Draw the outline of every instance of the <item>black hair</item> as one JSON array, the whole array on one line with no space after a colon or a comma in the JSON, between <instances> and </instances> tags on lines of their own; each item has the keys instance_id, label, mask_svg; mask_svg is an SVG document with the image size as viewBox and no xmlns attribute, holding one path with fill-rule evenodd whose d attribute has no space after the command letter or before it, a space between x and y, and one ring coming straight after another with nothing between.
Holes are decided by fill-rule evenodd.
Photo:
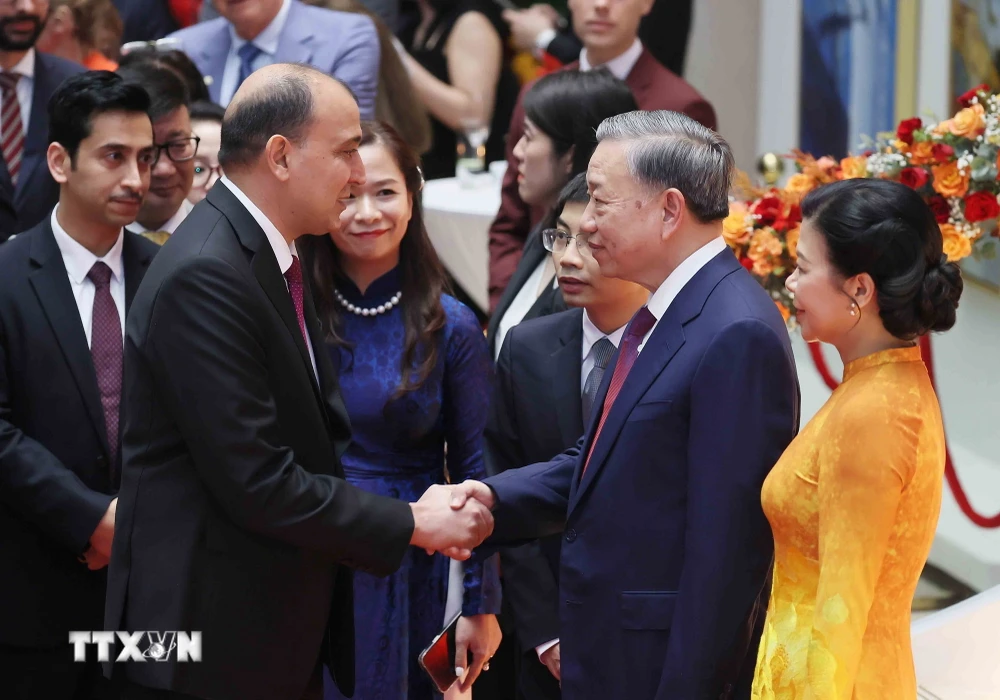
<instances>
[{"instance_id":1,"label":"black hair","mask_svg":"<svg viewBox=\"0 0 1000 700\"><path fill-rule=\"evenodd\" d=\"M524 115L552 140L556 157L560 157L574 147L571 176L585 171L597 144L596 131L601 122L609 117L639 109L634 97L628 86L605 69L588 71L561 71L544 76L524 95Z\"/></svg>"},{"instance_id":2,"label":"black hair","mask_svg":"<svg viewBox=\"0 0 1000 700\"><path fill-rule=\"evenodd\" d=\"M559 195L556 203L547 216L543 228L554 228L562 214L567 203L587 203L590 197L585 172L581 172L575 176L564 186Z\"/></svg>"},{"instance_id":3,"label":"black hair","mask_svg":"<svg viewBox=\"0 0 1000 700\"><path fill-rule=\"evenodd\" d=\"M190 101L188 90L182 79L176 71L169 67L152 62L136 62L124 67L119 67L118 74L128 83L140 86L149 94L150 102L149 114L153 123L182 107L186 107Z\"/></svg>"},{"instance_id":4,"label":"black hair","mask_svg":"<svg viewBox=\"0 0 1000 700\"><path fill-rule=\"evenodd\" d=\"M222 124L219 163L226 170L236 167L248 165L262 153L269 139L279 133L294 143L301 142L312 119L314 101L311 83L306 73L317 70L303 67L303 72L289 72L266 89L258 90L228 109Z\"/></svg>"},{"instance_id":5,"label":"black hair","mask_svg":"<svg viewBox=\"0 0 1000 700\"><path fill-rule=\"evenodd\" d=\"M149 114L150 98L142 87L128 83L120 76L108 71L89 71L69 77L58 88L48 101L49 133L49 143L57 142L66 149L73 165L78 153L81 142L90 136L94 117L104 113L117 112Z\"/></svg>"},{"instance_id":6,"label":"black hair","mask_svg":"<svg viewBox=\"0 0 1000 700\"><path fill-rule=\"evenodd\" d=\"M171 69L177 74L186 85L189 95L189 101L194 102L211 100L210 94L203 75L196 65L185 52L179 50L159 51L154 48L143 48L130 52L121 58L118 68L124 68L143 63L150 63Z\"/></svg>"},{"instance_id":7,"label":"black hair","mask_svg":"<svg viewBox=\"0 0 1000 700\"><path fill-rule=\"evenodd\" d=\"M199 101L192 103L189 107L191 121L213 121L221 124L224 118L225 113L225 109L216 103L209 101Z\"/></svg>"},{"instance_id":8,"label":"black hair","mask_svg":"<svg viewBox=\"0 0 1000 700\"><path fill-rule=\"evenodd\" d=\"M810 221L824 238L831 264L847 278L867 272L875 283L881 319L887 331L897 338L911 340L932 331L946 331L954 325L963 283L960 268L944 256L942 233L930 208L914 190L898 182L879 179L852 179L829 184L809 193L801 204L803 218Z\"/></svg>"}]
</instances>

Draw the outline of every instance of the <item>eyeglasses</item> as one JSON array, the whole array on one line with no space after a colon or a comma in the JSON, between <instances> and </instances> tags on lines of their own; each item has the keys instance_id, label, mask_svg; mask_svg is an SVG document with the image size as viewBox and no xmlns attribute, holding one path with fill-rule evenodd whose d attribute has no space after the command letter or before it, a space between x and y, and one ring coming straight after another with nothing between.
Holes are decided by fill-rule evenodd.
<instances>
[{"instance_id":1,"label":"eyeglasses","mask_svg":"<svg viewBox=\"0 0 1000 700\"><path fill-rule=\"evenodd\" d=\"M182 50L183 42L177 38L166 37L153 41L138 41L128 42L122 45L119 51L121 56L125 56L136 51L150 50L160 53L164 53L176 50Z\"/></svg>"},{"instance_id":2,"label":"eyeglasses","mask_svg":"<svg viewBox=\"0 0 1000 700\"><path fill-rule=\"evenodd\" d=\"M188 138L180 139L163 144L153 144L156 151L153 161L154 166L158 163L161 155L165 151L172 162L177 163L187 162L194 158L197 152L200 139L197 135Z\"/></svg>"},{"instance_id":3,"label":"eyeglasses","mask_svg":"<svg viewBox=\"0 0 1000 700\"><path fill-rule=\"evenodd\" d=\"M201 163L196 163L194 171L194 176L192 184L193 188L202 188L207 186L214 179L212 177L221 178L224 173L221 165L212 166Z\"/></svg>"},{"instance_id":4,"label":"eyeglasses","mask_svg":"<svg viewBox=\"0 0 1000 700\"><path fill-rule=\"evenodd\" d=\"M590 256L592 253L589 243L589 235L582 233L574 236L560 229L551 228L542 231L542 239L543 245L547 251L554 253L564 253L570 242L575 239L577 248L581 254Z\"/></svg>"}]
</instances>

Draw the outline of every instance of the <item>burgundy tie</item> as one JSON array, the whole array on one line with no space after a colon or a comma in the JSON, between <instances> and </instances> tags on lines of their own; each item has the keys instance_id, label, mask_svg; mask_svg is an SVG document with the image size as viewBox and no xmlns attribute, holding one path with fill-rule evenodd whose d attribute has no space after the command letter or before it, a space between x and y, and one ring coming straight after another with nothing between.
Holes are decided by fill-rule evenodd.
<instances>
[{"instance_id":1,"label":"burgundy tie","mask_svg":"<svg viewBox=\"0 0 1000 700\"><path fill-rule=\"evenodd\" d=\"M623 337L619 354L604 402L599 422L588 452L587 460L581 473L581 479L585 473L595 446L598 440L610 410L637 358L639 347L643 339L655 323L656 319L646 306L642 306L630 322Z\"/></svg>"},{"instance_id":2,"label":"burgundy tie","mask_svg":"<svg viewBox=\"0 0 1000 700\"><path fill-rule=\"evenodd\" d=\"M23 155L25 136L19 102L16 87L21 75L9 72L0 72L0 124L0 152L6 164L12 183L16 186Z\"/></svg>"},{"instance_id":3,"label":"burgundy tie","mask_svg":"<svg viewBox=\"0 0 1000 700\"><path fill-rule=\"evenodd\" d=\"M105 421L108 444L111 455L111 469L113 473L119 450L119 413L123 376L123 343L121 319L110 290L111 270L105 262L97 261L87 275L96 287L93 308L91 338L91 353L100 392Z\"/></svg>"},{"instance_id":4,"label":"burgundy tie","mask_svg":"<svg viewBox=\"0 0 1000 700\"><path fill-rule=\"evenodd\" d=\"M299 327L307 348L309 347L309 337L306 328L304 313L303 281L300 261L297 256L293 256L292 263L290 267L284 274L297 316Z\"/></svg>"}]
</instances>

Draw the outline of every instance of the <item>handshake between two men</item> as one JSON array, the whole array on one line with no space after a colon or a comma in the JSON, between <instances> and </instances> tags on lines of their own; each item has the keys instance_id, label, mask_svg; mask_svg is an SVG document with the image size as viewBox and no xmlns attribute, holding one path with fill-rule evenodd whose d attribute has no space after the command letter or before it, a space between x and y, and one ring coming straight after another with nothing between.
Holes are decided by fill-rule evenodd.
<instances>
[{"instance_id":1,"label":"handshake between two men","mask_svg":"<svg viewBox=\"0 0 1000 700\"><path fill-rule=\"evenodd\" d=\"M456 560L465 560L471 557L472 550L483 542L493 532L494 520L491 512L495 504L493 491L482 482L469 480L457 485L433 485L415 502L410 504L414 520L414 529L410 544L425 549L429 554L440 552Z\"/></svg>"}]
</instances>

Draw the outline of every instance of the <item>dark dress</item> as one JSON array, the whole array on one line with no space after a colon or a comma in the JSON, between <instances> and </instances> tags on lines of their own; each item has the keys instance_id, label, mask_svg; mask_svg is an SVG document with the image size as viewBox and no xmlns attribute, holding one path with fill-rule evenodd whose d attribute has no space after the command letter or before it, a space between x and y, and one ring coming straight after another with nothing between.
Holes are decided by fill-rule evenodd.
<instances>
[{"instance_id":1,"label":"dark dress","mask_svg":"<svg viewBox=\"0 0 1000 700\"><path fill-rule=\"evenodd\" d=\"M497 85L489 138L486 145L486 163L505 159L505 138L519 90L518 80L509 67L510 59L506 48L510 30L502 18L499 6L490 0L458 0L453 3L441 1L437 15L419 45L415 43L415 34L419 19L413 12L407 15L400 39L415 60L442 82L451 84L444 49L455 23L467 12L479 12L487 18L497 31L505 48L500 76ZM422 156L422 168L426 179L453 177L455 173L457 138L451 128L431 116L432 134L432 148Z\"/></svg>"},{"instance_id":2,"label":"dark dress","mask_svg":"<svg viewBox=\"0 0 1000 700\"><path fill-rule=\"evenodd\" d=\"M352 426L352 441L342 460L347 481L365 490L413 502L431 485L445 482L445 446L451 482L484 478L484 431L488 413L492 371L484 337L472 312L447 294L441 300L448 320L440 334L439 357L435 367L420 389L393 400L401 375L400 366L404 345L404 328L400 305L381 315L368 317L343 312L343 337L355 345L352 349L329 347ZM418 655L443 628L450 560L441 555L428 556L424 551L411 546L398 572L384 579L355 572L355 609L357 685L354 697L358 700L427 700L439 696L417 662ZM466 566L462 613L468 615L500 612L500 590L495 556L485 564ZM373 308L388 301L400 288L398 271L394 270L374 282L363 296L348 280L337 285L345 299L363 308ZM324 683L326 700L343 698L327 675Z\"/></svg>"}]
</instances>

